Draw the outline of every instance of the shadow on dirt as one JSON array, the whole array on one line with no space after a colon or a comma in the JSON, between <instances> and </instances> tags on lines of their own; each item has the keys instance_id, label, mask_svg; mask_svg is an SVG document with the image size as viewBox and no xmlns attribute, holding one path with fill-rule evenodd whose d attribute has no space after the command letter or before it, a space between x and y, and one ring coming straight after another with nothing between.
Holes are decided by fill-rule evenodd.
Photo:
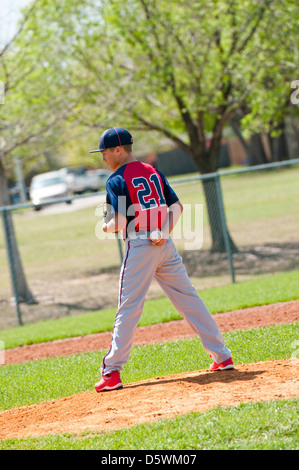
<instances>
[{"instance_id":1,"label":"shadow on dirt","mask_svg":"<svg viewBox=\"0 0 299 470\"><path fill-rule=\"evenodd\" d=\"M141 383L135 384L129 385L131 384L126 385L126 389L127 388L149 387L164 384L169 384L183 382L187 382L191 384L206 385L212 384L218 382L222 383L243 382L249 382L256 379L257 377L265 372L264 370L258 371L241 371L236 368L232 370L213 372L204 373L200 371L199 375L187 377L161 378L162 379L157 378L152 382Z\"/></svg>"}]
</instances>

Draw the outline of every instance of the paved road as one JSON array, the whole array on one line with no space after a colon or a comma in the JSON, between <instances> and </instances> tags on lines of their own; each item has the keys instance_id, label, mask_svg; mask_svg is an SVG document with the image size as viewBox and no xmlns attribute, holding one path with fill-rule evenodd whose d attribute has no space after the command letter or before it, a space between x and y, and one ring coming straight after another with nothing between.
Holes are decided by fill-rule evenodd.
<instances>
[{"instance_id":1,"label":"paved road","mask_svg":"<svg viewBox=\"0 0 299 470\"><path fill-rule=\"evenodd\" d=\"M84 197L77 198L73 200L71 204L64 203L60 203L48 205L43 207L40 211L36 211L36 215L44 215L64 213L72 212L78 210L90 207L96 208L99 204L105 201L105 195L84 195Z\"/></svg>"}]
</instances>

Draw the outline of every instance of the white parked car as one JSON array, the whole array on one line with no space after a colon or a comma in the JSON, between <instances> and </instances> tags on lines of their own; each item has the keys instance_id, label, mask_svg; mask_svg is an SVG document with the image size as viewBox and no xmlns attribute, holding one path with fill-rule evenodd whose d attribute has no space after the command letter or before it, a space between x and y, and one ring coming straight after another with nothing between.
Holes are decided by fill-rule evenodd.
<instances>
[{"instance_id":1,"label":"white parked car","mask_svg":"<svg viewBox=\"0 0 299 470\"><path fill-rule=\"evenodd\" d=\"M42 209L41 208L42 203L48 201L65 197L68 197L72 195L72 192L66 179L63 172L59 171L54 171L35 176L32 179L29 190L30 198L35 207L36 210ZM72 201L67 201L68 204Z\"/></svg>"},{"instance_id":2,"label":"white parked car","mask_svg":"<svg viewBox=\"0 0 299 470\"><path fill-rule=\"evenodd\" d=\"M105 169L97 169L93 171L97 176L99 179L99 186L100 190L101 190L105 189L106 183L107 180L112 173L113 172Z\"/></svg>"},{"instance_id":3,"label":"white parked car","mask_svg":"<svg viewBox=\"0 0 299 470\"><path fill-rule=\"evenodd\" d=\"M63 171L68 182L69 186L74 194L81 194L85 192L90 191L96 192L101 190L105 187L105 183L107 179L111 173L106 170L99 169L97 170L89 170L84 167L73 167L71 168L64 168L60 171Z\"/></svg>"}]
</instances>

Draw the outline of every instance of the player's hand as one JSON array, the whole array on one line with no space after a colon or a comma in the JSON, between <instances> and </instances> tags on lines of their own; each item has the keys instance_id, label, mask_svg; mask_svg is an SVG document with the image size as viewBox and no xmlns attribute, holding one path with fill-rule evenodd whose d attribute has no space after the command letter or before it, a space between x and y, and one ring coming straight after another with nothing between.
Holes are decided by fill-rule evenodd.
<instances>
[{"instance_id":1,"label":"player's hand","mask_svg":"<svg viewBox=\"0 0 299 470\"><path fill-rule=\"evenodd\" d=\"M165 238L160 239L162 240L152 242L153 245L158 246L162 246L166 243L167 239Z\"/></svg>"},{"instance_id":2,"label":"player's hand","mask_svg":"<svg viewBox=\"0 0 299 470\"><path fill-rule=\"evenodd\" d=\"M106 234L107 230L107 223L104 223L102 227L103 232L105 232Z\"/></svg>"},{"instance_id":3,"label":"player's hand","mask_svg":"<svg viewBox=\"0 0 299 470\"><path fill-rule=\"evenodd\" d=\"M151 233L148 238L151 242L152 240L152 244L156 246L162 246L166 243L167 239L167 238L163 232L156 230L152 232Z\"/></svg>"}]
</instances>

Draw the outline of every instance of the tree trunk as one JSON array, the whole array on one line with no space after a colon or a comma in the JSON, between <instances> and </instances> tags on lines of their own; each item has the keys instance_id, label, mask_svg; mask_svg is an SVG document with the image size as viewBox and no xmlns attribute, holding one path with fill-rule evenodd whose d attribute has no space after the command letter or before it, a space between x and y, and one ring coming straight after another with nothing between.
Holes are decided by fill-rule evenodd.
<instances>
[{"instance_id":1,"label":"tree trunk","mask_svg":"<svg viewBox=\"0 0 299 470\"><path fill-rule=\"evenodd\" d=\"M23 268L20 255L17 244L13 222L13 219L10 211L6 211L6 226L8 233L9 241L5 236L7 254L11 252L11 260L8 258L8 262L12 261L14 268L14 276L15 284L18 296L18 303L35 304L37 302L28 287ZM10 205L10 200L4 168L0 156L0 207Z\"/></svg>"},{"instance_id":2,"label":"tree trunk","mask_svg":"<svg viewBox=\"0 0 299 470\"><path fill-rule=\"evenodd\" d=\"M285 133L285 126L284 121L277 126L275 130L279 131L280 135L277 137L273 137L269 136L269 138L271 145L272 160L273 162L277 162L287 160L289 160L289 154L287 141Z\"/></svg>"},{"instance_id":3,"label":"tree trunk","mask_svg":"<svg viewBox=\"0 0 299 470\"><path fill-rule=\"evenodd\" d=\"M256 134L251 135L250 142L250 158L249 163L251 166L263 164L267 164L268 163L266 155L261 137L261 134Z\"/></svg>"},{"instance_id":4,"label":"tree trunk","mask_svg":"<svg viewBox=\"0 0 299 470\"><path fill-rule=\"evenodd\" d=\"M214 252L226 252L226 248L225 239L224 229L227 231L228 238L230 245L231 252L234 253L239 252L229 233L226 223L224 228L222 222L222 216L221 212L223 211L222 203L223 202L219 200L215 178L203 179L203 188L207 207L210 229L212 242L211 251Z\"/></svg>"},{"instance_id":5,"label":"tree trunk","mask_svg":"<svg viewBox=\"0 0 299 470\"><path fill-rule=\"evenodd\" d=\"M233 241L225 221L224 228L222 221L222 215L224 215L223 200L218 197L217 184L215 177L203 179L203 187L208 214L210 230L212 242L211 251L214 252L226 252L225 235L224 229L225 230L229 240L231 252L234 253L238 252L238 248ZM217 171L221 144L221 140L219 137L219 142L211 146L211 148L206 153L204 158L199 154L193 154L194 160L198 167L201 174L204 175L215 172Z\"/></svg>"},{"instance_id":6,"label":"tree trunk","mask_svg":"<svg viewBox=\"0 0 299 470\"><path fill-rule=\"evenodd\" d=\"M246 140L244 138L241 131L240 122L236 117L235 117L228 121L234 133L239 140L246 154L248 163L250 160L250 147Z\"/></svg>"},{"instance_id":7,"label":"tree trunk","mask_svg":"<svg viewBox=\"0 0 299 470\"><path fill-rule=\"evenodd\" d=\"M248 164L251 166L268 163L267 156L264 147L262 139L261 134L256 133L251 136L248 143L247 143L242 134L240 124L240 120L237 115L235 116L228 121L232 129L235 134L239 139L246 153L247 157Z\"/></svg>"}]
</instances>

